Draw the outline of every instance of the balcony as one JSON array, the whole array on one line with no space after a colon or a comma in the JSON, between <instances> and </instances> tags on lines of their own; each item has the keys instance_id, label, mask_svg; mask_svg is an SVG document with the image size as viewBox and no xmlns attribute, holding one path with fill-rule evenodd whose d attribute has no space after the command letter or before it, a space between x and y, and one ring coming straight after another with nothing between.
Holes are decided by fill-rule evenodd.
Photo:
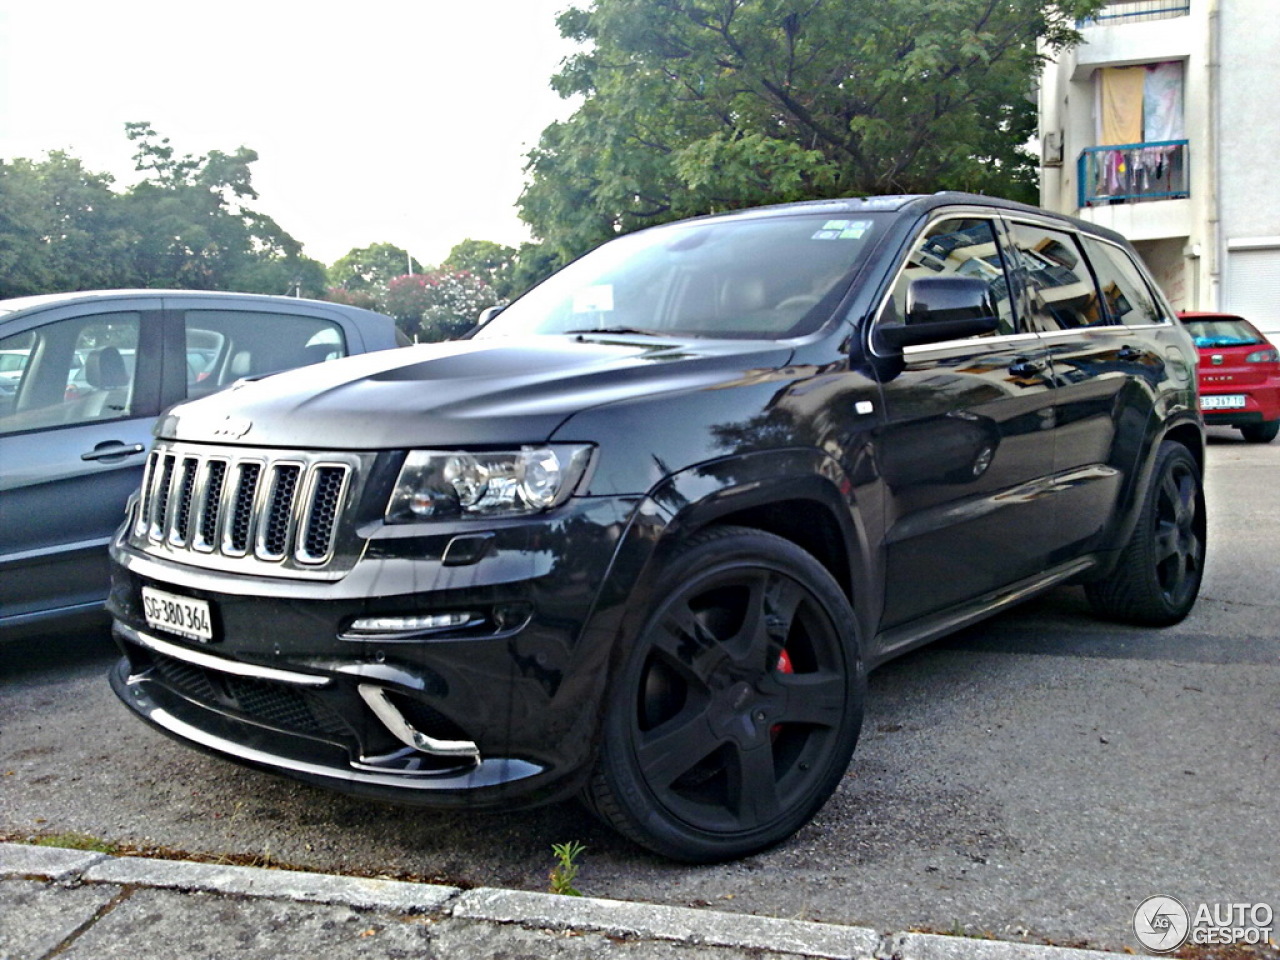
<instances>
[{"instance_id":1,"label":"balcony","mask_svg":"<svg viewBox=\"0 0 1280 960\"><path fill-rule=\"evenodd\" d=\"M1123 22L1137 22L1159 20L1187 16L1190 11L1190 0L1114 0L1089 19L1077 22L1079 27L1099 25L1111 25Z\"/></svg>"},{"instance_id":2,"label":"balcony","mask_svg":"<svg viewBox=\"0 0 1280 960\"><path fill-rule=\"evenodd\" d=\"M1081 153L1078 162L1078 204L1080 208L1189 197L1189 149L1187 139L1088 148Z\"/></svg>"}]
</instances>

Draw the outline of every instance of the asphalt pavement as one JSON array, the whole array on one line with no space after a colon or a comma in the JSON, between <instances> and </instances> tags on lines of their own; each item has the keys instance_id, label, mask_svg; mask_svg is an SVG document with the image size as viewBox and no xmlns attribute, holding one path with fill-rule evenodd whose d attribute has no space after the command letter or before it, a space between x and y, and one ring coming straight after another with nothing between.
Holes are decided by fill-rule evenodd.
<instances>
[{"instance_id":1,"label":"asphalt pavement","mask_svg":"<svg viewBox=\"0 0 1280 960\"><path fill-rule=\"evenodd\" d=\"M424 957L859 957L865 960L1005 960L1102 955L1037 946L1046 942L1133 951L1133 910L1144 897L1165 893L1192 903L1267 903L1280 909L1280 557L1279 445L1249 445L1219 431L1209 449L1210 557L1200 603L1185 623L1161 632L1122 627L1093 619L1078 590L1060 590L875 671L864 733L848 777L814 822L774 850L735 863L696 868L650 858L589 819L573 803L489 817L434 813L358 801L234 766L173 743L128 718L103 681L113 654L102 636L67 636L0 649L0 839L0 895L0 958L301 957ZM588 845L577 887L601 900L546 895L551 843L572 839ZM99 842L121 857L26 845L61 836ZM301 868L258 870L223 862Z\"/></svg>"},{"instance_id":2,"label":"asphalt pavement","mask_svg":"<svg viewBox=\"0 0 1280 960\"><path fill-rule=\"evenodd\" d=\"M1028 944L906 932L884 934L867 928L631 902L487 888L466 890L442 885L130 857L32 845L0 844L0 960L106 960L163 957L167 960L275 960L282 957L373 958L575 960L605 956L697 960L828 958L835 960L1100 960L1113 954Z\"/></svg>"}]
</instances>

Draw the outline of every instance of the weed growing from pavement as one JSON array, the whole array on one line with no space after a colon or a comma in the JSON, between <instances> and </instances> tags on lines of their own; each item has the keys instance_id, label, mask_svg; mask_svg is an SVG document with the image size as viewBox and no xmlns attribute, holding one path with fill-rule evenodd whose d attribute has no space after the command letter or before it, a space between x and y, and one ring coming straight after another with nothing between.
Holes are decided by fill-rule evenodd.
<instances>
[{"instance_id":1,"label":"weed growing from pavement","mask_svg":"<svg viewBox=\"0 0 1280 960\"><path fill-rule=\"evenodd\" d=\"M552 851L558 862L549 875L551 893L572 896L582 896L581 892L574 888L573 884L580 869L578 859L585 850L585 846L577 841L552 845Z\"/></svg>"}]
</instances>

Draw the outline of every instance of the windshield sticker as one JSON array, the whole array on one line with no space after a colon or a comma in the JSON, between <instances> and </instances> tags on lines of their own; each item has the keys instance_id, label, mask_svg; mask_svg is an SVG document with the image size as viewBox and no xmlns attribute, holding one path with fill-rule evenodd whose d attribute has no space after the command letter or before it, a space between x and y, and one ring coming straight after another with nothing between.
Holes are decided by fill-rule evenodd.
<instances>
[{"instance_id":1,"label":"windshield sticker","mask_svg":"<svg viewBox=\"0 0 1280 960\"><path fill-rule=\"evenodd\" d=\"M870 221L828 220L821 229L811 237L815 240L840 240L861 239L872 225Z\"/></svg>"},{"instance_id":2,"label":"windshield sticker","mask_svg":"<svg viewBox=\"0 0 1280 960\"><path fill-rule=\"evenodd\" d=\"M610 283L581 288L574 293L573 302L573 310L574 314L583 313L612 311L614 307L613 302L613 287Z\"/></svg>"}]
</instances>

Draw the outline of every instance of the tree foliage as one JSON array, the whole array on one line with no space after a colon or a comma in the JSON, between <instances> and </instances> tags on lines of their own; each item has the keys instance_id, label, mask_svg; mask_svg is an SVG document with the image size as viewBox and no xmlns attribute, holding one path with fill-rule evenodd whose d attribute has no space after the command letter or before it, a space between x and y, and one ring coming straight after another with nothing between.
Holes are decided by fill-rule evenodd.
<instances>
[{"instance_id":1,"label":"tree foliage","mask_svg":"<svg viewBox=\"0 0 1280 960\"><path fill-rule=\"evenodd\" d=\"M402 248L390 243L375 243L364 247L353 248L329 267L328 277L331 284L342 287L349 291L380 290L384 291L392 279L407 274L425 273L423 265Z\"/></svg>"},{"instance_id":2,"label":"tree foliage","mask_svg":"<svg viewBox=\"0 0 1280 960\"><path fill-rule=\"evenodd\" d=\"M583 104L568 120L548 126L529 158L531 180L521 198L521 214L561 263L618 233L689 215L770 202L837 196L959 189L1032 200L1036 172L1023 146L1035 129L1034 106L1027 97L1041 64L1037 43L1057 49L1076 41L1075 20L1101 6L1104 0L596 0L588 9L570 8L558 20L562 34L587 45L552 81L563 96L583 95Z\"/></svg>"},{"instance_id":3,"label":"tree foliage","mask_svg":"<svg viewBox=\"0 0 1280 960\"><path fill-rule=\"evenodd\" d=\"M301 256L301 244L284 232L273 219L247 206L258 197L251 183L250 165L258 159L257 152L241 146L233 155L214 150L206 156L177 156L168 139L160 137L148 123L126 123L126 136L136 144L135 165L147 177L124 196L123 202L132 220L141 227L135 246L135 265L143 287L169 286L193 289L235 289L285 294L305 284L308 293L319 293L317 264Z\"/></svg>"},{"instance_id":4,"label":"tree foliage","mask_svg":"<svg viewBox=\"0 0 1280 960\"><path fill-rule=\"evenodd\" d=\"M385 311L396 318L402 330L421 341L436 341L455 338L470 329L483 309L501 300L483 278L464 270L456 271L441 269L422 274L404 275L391 280L382 303Z\"/></svg>"},{"instance_id":5,"label":"tree foliage","mask_svg":"<svg viewBox=\"0 0 1280 960\"><path fill-rule=\"evenodd\" d=\"M324 267L302 255L301 245L269 218L248 206L255 199L250 168L258 154L242 146L233 155L214 150L206 156L177 155L168 138L161 138L147 122L126 124L126 135L135 145L135 164L144 179L120 193L109 175L87 171L79 160L56 150L41 160L18 159L0 164L0 296L129 286L235 290L317 296L324 290Z\"/></svg>"},{"instance_id":6,"label":"tree foliage","mask_svg":"<svg viewBox=\"0 0 1280 960\"><path fill-rule=\"evenodd\" d=\"M0 296L14 296L56 291L130 285L135 282L131 246L137 236L112 190L112 177L87 171L78 159L56 150L41 161L19 159L10 163L0 162Z\"/></svg>"},{"instance_id":7,"label":"tree foliage","mask_svg":"<svg viewBox=\"0 0 1280 960\"><path fill-rule=\"evenodd\" d=\"M509 298L516 293L514 273L519 252L513 247L486 240L476 240L468 238L455 245L441 265L442 269L456 272L465 271L483 280L501 299Z\"/></svg>"}]
</instances>

